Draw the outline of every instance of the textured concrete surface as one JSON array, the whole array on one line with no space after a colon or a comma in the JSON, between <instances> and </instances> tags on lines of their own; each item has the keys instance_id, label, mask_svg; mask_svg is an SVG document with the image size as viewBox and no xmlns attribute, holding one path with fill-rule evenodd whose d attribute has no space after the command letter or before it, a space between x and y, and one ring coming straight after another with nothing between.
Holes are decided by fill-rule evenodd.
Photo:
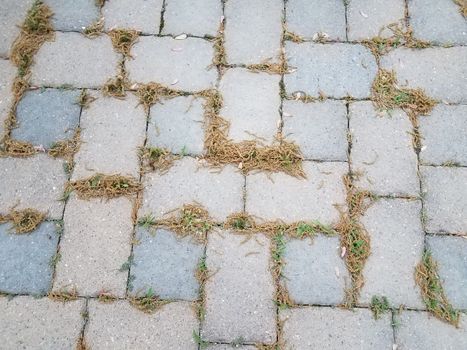
<instances>
[{"instance_id":1,"label":"textured concrete surface","mask_svg":"<svg viewBox=\"0 0 467 350\"><path fill-rule=\"evenodd\" d=\"M13 92L11 91L13 83L14 78L16 75L16 69L9 60L0 59L0 135L4 136L4 122L8 116L8 113L11 107L13 100Z\"/></svg>"},{"instance_id":2,"label":"textured concrete surface","mask_svg":"<svg viewBox=\"0 0 467 350\"><path fill-rule=\"evenodd\" d=\"M100 16L99 9L95 0L76 0L71 2L59 0L45 0L44 3L49 6L53 13L52 24L55 30L62 31L81 31L95 22L99 20Z\"/></svg>"},{"instance_id":3,"label":"textured concrete surface","mask_svg":"<svg viewBox=\"0 0 467 350\"><path fill-rule=\"evenodd\" d=\"M20 28L29 9L33 5L33 0L3 0L0 4L0 22L5 30L0 31L0 57L5 58L10 56L12 44L20 32Z\"/></svg>"}]
</instances>

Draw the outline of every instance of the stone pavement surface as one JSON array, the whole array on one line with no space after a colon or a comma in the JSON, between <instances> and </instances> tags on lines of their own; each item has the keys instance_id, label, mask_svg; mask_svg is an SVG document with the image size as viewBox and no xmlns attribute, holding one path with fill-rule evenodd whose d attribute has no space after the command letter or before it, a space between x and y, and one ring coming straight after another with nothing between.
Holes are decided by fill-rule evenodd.
<instances>
[{"instance_id":1,"label":"stone pavement surface","mask_svg":"<svg viewBox=\"0 0 467 350\"><path fill-rule=\"evenodd\" d=\"M0 0L0 349L9 349L313 349L467 349L467 18L467 3L463 0L328 0L86 0L66 1ZM31 52L17 44L29 36L21 24L38 33L34 20L40 5L51 9L52 36ZM395 72L397 93L389 102L397 108L382 108L376 95L378 76L386 70ZM17 233L18 225L28 225L30 217L15 222L15 215L31 208L45 215L31 232ZM423 92L435 102L425 113L414 113ZM420 270L429 255L437 265L421 278ZM123 35L117 30L136 30L134 42Z\"/></svg>"}]
</instances>

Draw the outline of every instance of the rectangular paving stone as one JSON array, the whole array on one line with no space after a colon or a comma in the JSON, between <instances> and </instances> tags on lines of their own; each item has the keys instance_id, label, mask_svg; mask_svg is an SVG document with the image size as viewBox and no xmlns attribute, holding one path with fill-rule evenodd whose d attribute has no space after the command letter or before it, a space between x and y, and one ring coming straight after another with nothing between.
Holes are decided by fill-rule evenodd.
<instances>
[{"instance_id":1,"label":"rectangular paving stone","mask_svg":"<svg viewBox=\"0 0 467 350\"><path fill-rule=\"evenodd\" d=\"M51 158L44 154L40 154L35 156L27 158L11 158L13 157L0 158L0 213L7 213L13 206L17 210L28 208L34 208L42 212L46 212L48 218L55 219L60 219L62 215L64 202L59 200L62 196L66 180L67 180L63 167L64 163L63 160Z\"/></svg>"},{"instance_id":2,"label":"rectangular paving stone","mask_svg":"<svg viewBox=\"0 0 467 350\"><path fill-rule=\"evenodd\" d=\"M0 57L9 57L11 48L14 41L20 33L20 28L27 14L27 12L31 7L34 2L33 0L2 0L0 3L0 23L2 23L2 29L0 32Z\"/></svg>"},{"instance_id":3,"label":"rectangular paving stone","mask_svg":"<svg viewBox=\"0 0 467 350\"><path fill-rule=\"evenodd\" d=\"M105 20L105 26L106 30L109 30L117 28L129 28L140 31L145 34L158 34L159 32L161 15L163 0L134 0L130 1L124 0L112 0L110 1L106 1L102 9L102 13Z\"/></svg>"},{"instance_id":4,"label":"rectangular paving stone","mask_svg":"<svg viewBox=\"0 0 467 350\"><path fill-rule=\"evenodd\" d=\"M100 94L94 93L91 95L98 98L87 109L83 109L81 120L81 139L82 143L74 159L76 164L73 173L73 179L88 177L96 173L113 174L118 173L129 176L138 177L140 168L139 153L139 148L143 146L146 132L146 114L143 107L139 102L136 96L128 93L125 99L119 99L104 97Z\"/></svg>"},{"instance_id":5,"label":"rectangular paving stone","mask_svg":"<svg viewBox=\"0 0 467 350\"><path fill-rule=\"evenodd\" d=\"M301 151L306 159L319 160L330 160L347 161L347 152L348 148L347 133L347 110L344 102L340 101L328 100L323 102L309 103L303 103L299 101L292 101L288 100L283 102L283 117L284 123L282 131L284 136L288 139L293 141L299 145Z\"/></svg>"},{"instance_id":6,"label":"rectangular paving stone","mask_svg":"<svg viewBox=\"0 0 467 350\"><path fill-rule=\"evenodd\" d=\"M85 332L85 338L89 347L93 349L161 349L176 349L197 350L198 346L193 337L193 332L197 332L198 326L198 321L191 303L183 302L173 302L165 305L154 313L148 314L138 310L130 305L127 301L118 301L111 303L101 303L95 300L89 300L89 320Z\"/></svg>"},{"instance_id":7,"label":"rectangular paving stone","mask_svg":"<svg viewBox=\"0 0 467 350\"><path fill-rule=\"evenodd\" d=\"M342 98L350 95L355 98L366 98L370 96L370 89L377 70L375 59L368 49L360 45L338 43L333 44L304 43L300 44L286 42L286 53L289 65L296 67L296 71L283 77L288 95L299 90L316 97L321 93L334 98Z\"/></svg>"},{"instance_id":8,"label":"rectangular paving stone","mask_svg":"<svg viewBox=\"0 0 467 350\"><path fill-rule=\"evenodd\" d=\"M76 288L79 295L94 296L104 291L119 297L125 296L127 280L127 271L118 271L127 260L131 249L130 243L133 227L131 216L132 212L132 204L130 200L124 197L103 201L99 199L93 199L86 201L72 197L67 204L64 216L64 230L60 245L61 258L56 267L56 274L53 288L55 290Z\"/></svg>"},{"instance_id":9,"label":"rectangular paving stone","mask_svg":"<svg viewBox=\"0 0 467 350\"><path fill-rule=\"evenodd\" d=\"M192 38L188 38L184 40L177 40L170 37L141 37L137 43L133 46L132 51L133 60L129 60L126 64L130 80L137 83L143 83L156 82L171 87L169 88L190 91L197 91L210 88L214 86L218 74L214 68L208 69L212 63L213 51L212 44L204 39Z\"/></svg>"},{"instance_id":10,"label":"rectangular paving stone","mask_svg":"<svg viewBox=\"0 0 467 350\"><path fill-rule=\"evenodd\" d=\"M298 179L282 173L267 174L263 173L248 175L246 179L246 212L265 220L274 220L278 219L288 222L317 220L325 224L337 223L340 214L335 205L345 205L345 192L342 178L348 171L347 163L318 163L305 161L302 165L308 179Z\"/></svg>"},{"instance_id":11,"label":"rectangular paving stone","mask_svg":"<svg viewBox=\"0 0 467 350\"><path fill-rule=\"evenodd\" d=\"M266 2L259 0L231 0L225 3L225 14L226 18L225 31L225 47L228 63L233 64L254 64L259 63L267 59L272 59L276 61L280 53L280 45L282 30L283 2L279 0L273 0Z\"/></svg>"},{"instance_id":12,"label":"rectangular paving stone","mask_svg":"<svg viewBox=\"0 0 467 350\"><path fill-rule=\"evenodd\" d=\"M220 344L217 344L213 345L208 345L206 349L209 350L232 350L232 348L242 350L257 350L257 347L248 345L240 345Z\"/></svg>"},{"instance_id":13,"label":"rectangular paving stone","mask_svg":"<svg viewBox=\"0 0 467 350\"><path fill-rule=\"evenodd\" d=\"M143 203L140 213L144 215L149 213L159 218L172 211L181 207L185 204L199 203L207 210L214 220L223 221L231 213L243 211L243 195L244 177L232 166L226 166L219 172L214 172L210 169L191 157L185 157L180 160L176 161L167 173L162 175L158 173L149 173L144 176L143 181L144 188Z\"/></svg>"},{"instance_id":14,"label":"rectangular paving stone","mask_svg":"<svg viewBox=\"0 0 467 350\"><path fill-rule=\"evenodd\" d=\"M136 238L139 244L135 244L133 250L133 263L131 267L133 294L138 295L145 295L149 289L162 299L166 299L197 300L199 296L199 284L195 276L199 261L204 252L204 247L194 241L189 237L180 238L174 233L164 229L158 229L153 232L141 227L137 229Z\"/></svg>"},{"instance_id":15,"label":"rectangular paving stone","mask_svg":"<svg viewBox=\"0 0 467 350\"><path fill-rule=\"evenodd\" d=\"M379 195L417 195L419 191L419 180L417 174L417 158L413 147L411 135L413 128L408 116L401 110L395 110L388 113L375 111L371 102L357 102L350 105L350 120L349 125L352 138L352 145L350 157L352 171L361 175L356 183L359 188L370 191Z\"/></svg>"},{"instance_id":16,"label":"rectangular paving stone","mask_svg":"<svg viewBox=\"0 0 467 350\"><path fill-rule=\"evenodd\" d=\"M312 240L308 238L303 240L294 239L287 242L284 257L285 262L283 283L288 291L290 296L295 303L302 304L337 305L342 303L345 297L344 292L346 285L350 280L344 261L340 257L340 246L338 237L328 237L319 235Z\"/></svg>"},{"instance_id":17,"label":"rectangular paving stone","mask_svg":"<svg viewBox=\"0 0 467 350\"><path fill-rule=\"evenodd\" d=\"M60 31L81 31L100 19L100 12L95 0L77 0L73 1L53 0L45 0L44 3L53 11L52 24L54 29Z\"/></svg>"},{"instance_id":18,"label":"rectangular paving stone","mask_svg":"<svg viewBox=\"0 0 467 350\"><path fill-rule=\"evenodd\" d=\"M73 349L75 348L84 323L82 316L84 309L84 300L77 300L64 303L53 301L47 298L38 299L25 296L19 296L10 300L4 297L0 297L0 329L2 329L2 347L5 349Z\"/></svg>"},{"instance_id":19,"label":"rectangular paving stone","mask_svg":"<svg viewBox=\"0 0 467 350\"><path fill-rule=\"evenodd\" d=\"M365 265L363 272L365 283L362 289L360 300L363 304L369 305L373 296L385 296L391 305L396 308L402 305L413 308L424 308L424 304L421 298L419 289L415 282L414 275L415 268L421 260L424 247L424 233L420 221L421 202L401 199L380 199L369 207L361 219L362 223L371 238L371 253Z\"/></svg>"},{"instance_id":20,"label":"rectangular paving stone","mask_svg":"<svg viewBox=\"0 0 467 350\"><path fill-rule=\"evenodd\" d=\"M465 215L467 212L467 182L467 168L458 167L429 167L421 166L422 182L422 186L424 205L426 212L426 231L432 233L455 233L467 235L467 219Z\"/></svg>"},{"instance_id":21,"label":"rectangular paving stone","mask_svg":"<svg viewBox=\"0 0 467 350\"><path fill-rule=\"evenodd\" d=\"M17 70L11 63L11 61L7 60L0 59L0 137L3 137L4 133L4 123L8 116L8 114L12 105L13 99L12 87L14 79L16 76Z\"/></svg>"},{"instance_id":22,"label":"rectangular paving stone","mask_svg":"<svg viewBox=\"0 0 467 350\"><path fill-rule=\"evenodd\" d=\"M362 309L346 310L346 309L323 307L304 307L298 308L287 309L280 312L280 318L284 321L283 330L283 338L285 342L290 349L301 349L305 350L320 349L341 349L358 350L393 349L393 333L391 325L391 314L383 314L380 319L375 320L370 310Z\"/></svg>"},{"instance_id":23,"label":"rectangular paving stone","mask_svg":"<svg viewBox=\"0 0 467 350\"><path fill-rule=\"evenodd\" d=\"M70 85L76 87L82 87L95 88L104 85L107 80L115 75L117 70L119 55L114 51L109 37L105 35L92 39L87 38L80 34L71 32L67 33L63 33L57 32L53 42L45 42L34 57L35 62L31 68L32 72L31 79L32 84L38 86L48 86L59 87L65 85Z\"/></svg>"},{"instance_id":24,"label":"rectangular paving stone","mask_svg":"<svg viewBox=\"0 0 467 350\"><path fill-rule=\"evenodd\" d=\"M275 290L273 279L269 269L270 263L270 242L265 236L260 234L248 240L243 236L223 231L209 234L206 256L206 264L209 271L213 273L207 280L205 287L206 298L205 305L205 315L202 326L202 339L213 342L231 342L240 339L247 343L259 343L270 344L276 340L276 308L273 301Z\"/></svg>"},{"instance_id":25,"label":"rectangular paving stone","mask_svg":"<svg viewBox=\"0 0 467 350\"><path fill-rule=\"evenodd\" d=\"M47 293L51 285L53 271L50 262L56 252L58 240L57 228L53 222L43 222L36 230L28 234L17 235L8 223L0 225L0 292L16 294L30 294L43 295Z\"/></svg>"},{"instance_id":26,"label":"rectangular paving stone","mask_svg":"<svg viewBox=\"0 0 467 350\"><path fill-rule=\"evenodd\" d=\"M381 58L381 66L386 69L393 70L396 72L399 83L414 88L422 88L431 97L435 99L455 103L467 103L467 89L464 88L467 84L467 65L459 63L465 61L467 54L467 47L438 48L440 47L420 50L401 48L393 51Z\"/></svg>"}]
</instances>

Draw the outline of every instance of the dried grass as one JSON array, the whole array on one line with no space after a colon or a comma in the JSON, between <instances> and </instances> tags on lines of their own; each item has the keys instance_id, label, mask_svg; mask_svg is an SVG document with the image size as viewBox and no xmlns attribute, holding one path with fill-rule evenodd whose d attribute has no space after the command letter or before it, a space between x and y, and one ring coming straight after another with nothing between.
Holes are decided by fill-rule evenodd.
<instances>
[{"instance_id":1,"label":"dried grass","mask_svg":"<svg viewBox=\"0 0 467 350\"><path fill-rule=\"evenodd\" d=\"M136 179L116 174L114 175L106 175L98 173L88 178L80 180L69 182L65 191L70 192L75 191L80 199L86 199L98 197L109 198L113 198L121 196L126 196L133 195L139 192L142 188L141 184Z\"/></svg>"},{"instance_id":2,"label":"dried grass","mask_svg":"<svg viewBox=\"0 0 467 350\"><path fill-rule=\"evenodd\" d=\"M219 67L223 67L227 65L227 58L225 50L225 43L224 32L225 22L226 21L222 20L219 26L218 33L217 31L217 35L213 40L214 56L212 61L212 65L215 66Z\"/></svg>"},{"instance_id":3,"label":"dried grass","mask_svg":"<svg viewBox=\"0 0 467 350\"><path fill-rule=\"evenodd\" d=\"M74 287L70 289L63 288L57 291L53 291L48 293L48 298L54 301L64 302L73 301L78 299L78 295L77 291L75 287Z\"/></svg>"},{"instance_id":4,"label":"dried grass","mask_svg":"<svg viewBox=\"0 0 467 350\"><path fill-rule=\"evenodd\" d=\"M283 40L286 41L291 41L295 43L301 43L305 42L305 39L299 35L288 30L284 22L283 27Z\"/></svg>"},{"instance_id":5,"label":"dried grass","mask_svg":"<svg viewBox=\"0 0 467 350\"><path fill-rule=\"evenodd\" d=\"M144 172L151 171L157 171L164 175L170 168L173 164L175 157L166 149L155 147L147 147L141 149L139 154L140 156L142 167Z\"/></svg>"},{"instance_id":6,"label":"dried grass","mask_svg":"<svg viewBox=\"0 0 467 350\"><path fill-rule=\"evenodd\" d=\"M153 292L150 288L146 293L146 294L140 297L131 297L129 300L131 305L137 309L145 313L151 314L157 311L167 304L172 301L166 300L162 300L157 296Z\"/></svg>"},{"instance_id":7,"label":"dried grass","mask_svg":"<svg viewBox=\"0 0 467 350\"><path fill-rule=\"evenodd\" d=\"M76 349L77 350L91 350L89 346L88 346L83 334L81 334L77 342Z\"/></svg>"},{"instance_id":8,"label":"dried grass","mask_svg":"<svg viewBox=\"0 0 467 350\"><path fill-rule=\"evenodd\" d=\"M97 37L101 35L103 33L104 27L104 18L100 18L100 19L90 25L83 30L83 35L84 35L88 38L92 39Z\"/></svg>"},{"instance_id":9,"label":"dried grass","mask_svg":"<svg viewBox=\"0 0 467 350\"><path fill-rule=\"evenodd\" d=\"M147 110L153 105L165 99L173 98L179 96L186 96L190 94L183 91L175 90L158 83L150 82L152 83L138 85L136 93L139 98L140 102L145 108Z\"/></svg>"},{"instance_id":10,"label":"dried grass","mask_svg":"<svg viewBox=\"0 0 467 350\"><path fill-rule=\"evenodd\" d=\"M101 291L98 295L98 301L102 303L111 303L117 300L118 299L116 296L109 292L105 291Z\"/></svg>"},{"instance_id":11,"label":"dried grass","mask_svg":"<svg viewBox=\"0 0 467 350\"><path fill-rule=\"evenodd\" d=\"M110 36L114 49L118 52L122 54L126 57L132 57L130 53L131 47L137 42L139 38L138 31L130 29L113 29L107 34Z\"/></svg>"},{"instance_id":12,"label":"dried grass","mask_svg":"<svg viewBox=\"0 0 467 350\"><path fill-rule=\"evenodd\" d=\"M44 220L46 215L34 209L30 208L19 210L11 210L8 214L4 215L0 215L0 224L6 222L11 221L12 227L16 234L23 234L33 232Z\"/></svg>"},{"instance_id":13,"label":"dried grass","mask_svg":"<svg viewBox=\"0 0 467 350\"><path fill-rule=\"evenodd\" d=\"M0 151L0 156L24 157L28 157L33 155L37 153L36 149L34 147L31 143L22 141L14 140L7 135L4 138L2 142L2 148Z\"/></svg>"},{"instance_id":14,"label":"dried grass","mask_svg":"<svg viewBox=\"0 0 467 350\"><path fill-rule=\"evenodd\" d=\"M80 138L80 128L77 128L72 138L71 139L63 140L54 143L48 151L48 154L55 158L65 158L70 164L73 160L73 157L79 149L81 143Z\"/></svg>"},{"instance_id":15,"label":"dried grass","mask_svg":"<svg viewBox=\"0 0 467 350\"><path fill-rule=\"evenodd\" d=\"M459 11L462 15L463 17L467 18L467 0L453 0L455 4L457 4L459 7Z\"/></svg>"},{"instance_id":16,"label":"dried grass","mask_svg":"<svg viewBox=\"0 0 467 350\"><path fill-rule=\"evenodd\" d=\"M78 99L77 103L81 108L85 109L89 108L90 104L94 101L96 100L96 98L92 96L84 89L83 89Z\"/></svg>"}]
</instances>

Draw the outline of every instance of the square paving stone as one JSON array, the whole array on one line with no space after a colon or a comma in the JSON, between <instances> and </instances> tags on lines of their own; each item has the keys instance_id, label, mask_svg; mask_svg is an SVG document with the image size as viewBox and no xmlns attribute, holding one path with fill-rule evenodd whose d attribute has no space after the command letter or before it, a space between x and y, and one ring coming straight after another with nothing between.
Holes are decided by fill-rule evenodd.
<instances>
[{"instance_id":1,"label":"square paving stone","mask_svg":"<svg viewBox=\"0 0 467 350\"><path fill-rule=\"evenodd\" d=\"M173 89L189 91L197 91L213 87L217 78L217 74L216 69L208 67L212 64L213 51L212 44L204 39L194 38L188 38L184 40L177 40L170 37L141 37L139 41L133 46L132 51L133 60L129 60L126 64L129 73L129 77L133 82L140 83L156 82L168 86Z\"/></svg>"},{"instance_id":2,"label":"square paving stone","mask_svg":"<svg viewBox=\"0 0 467 350\"><path fill-rule=\"evenodd\" d=\"M36 230L28 234L23 234L19 235L15 233L8 223L0 225L0 292L16 294L30 294L43 295L47 293L51 284L53 271L50 261L56 252L58 240L58 236L56 233L56 225L52 222L43 222Z\"/></svg>"},{"instance_id":3,"label":"square paving stone","mask_svg":"<svg viewBox=\"0 0 467 350\"><path fill-rule=\"evenodd\" d=\"M286 42L286 52L290 66L298 68L294 73L284 75L285 88L288 94L298 91L302 91L310 95L317 97L321 92L328 96L336 98L342 98L349 95L355 98L366 98L370 96L370 89L377 70L375 59L369 50L363 46L350 44L329 44L307 43L298 44Z\"/></svg>"},{"instance_id":4,"label":"square paving stone","mask_svg":"<svg viewBox=\"0 0 467 350\"><path fill-rule=\"evenodd\" d=\"M47 298L38 299L25 296L19 296L10 300L4 297L0 298L0 329L2 329L2 349L74 349L80 336L84 321L82 317L82 313L85 305L84 300L77 300L64 303L53 301Z\"/></svg>"},{"instance_id":5,"label":"square paving stone","mask_svg":"<svg viewBox=\"0 0 467 350\"><path fill-rule=\"evenodd\" d=\"M419 289L415 282L414 275L415 268L421 260L424 247L424 233L420 221L421 202L401 199L381 199L371 205L362 217L361 222L370 236L370 249L371 253L364 267L363 272L365 283L362 289L360 300L364 304L369 305L373 296L385 296L391 305L396 308L402 305L413 308L424 308L424 304L421 298Z\"/></svg>"},{"instance_id":6,"label":"square paving stone","mask_svg":"<svg viewBox=\"0 0 467 350\"><path fill-rule=\"evenodd\" d=\"M294 239L287 242L284 257L285 262L283 282L287 289L292 300L296 303L300 304L337 305L342 303L345 297L344 292L346 285L351 282L344 262L340 257L340 246L338 237L328 237L320 235L311 240L309 239L300 240Z\"/></svg>"},{"instance_id":7,"label":"square paving stone","mask_svg":"<svg viewBox=\"0 0 467 350\"><path fill-rule=\"evenodd\" d=\"M34 2L33 0L2 0L0 3L0 22L2 25L2 29L0 33L0 57L9 57L11 48L14 41L20 33L20 28L26 16L28 11Z\"/></svg>"},{"instance_id":8,"label":"square paving stone","mask_svg":"<svg viewBox=\"0 0 467 350\"><path fill-rule=\"evenodd\" d=\"M78 33L63 33L57 32L53 42L45 42L34 57L35 62L31 69L32 71L31 80L33 85L40 86L48 86L59 87L65 85L70 85L76 87L81 87L96 88L104 85L107 80L115 75L118 64L119 56L113 49L110 39L106 34L93 39L89 39Z\"/></svg>"},{"instance_id":9,"label":"square paving stone","mask_svg":"<svg viewBox=\"0 0 467 350\"><path fill-rule=\"evenodd\" d=\"M89 320L85 332L85 338L89 347L93 349L112 349L116 350L131 349L176 349L197 350L198 346L193 337L193 332L197 332L199 322L196 317L191 303L183 302L175 302L165 305L154 313L148 314L138 310L130 305L127 301L118 301L111 303L101 303L95 300L89 300Z\"/></svg>"},{"instance_id":10,"label":"square paving stone","mask_svg":"<svg viewBox=\"0 0 467 350\"><path fill-rule=\"evenodd\" d=\"M223 97L224 105L219 113L230 122L229 137L238 143L244 140L259 139L271 144L278 131L277 123L280 120L279 109L281 103L279 83L280 79L280 75L272 75L265 73L254 73L244 69L229 69L224 74L221 80L219 89Z\"/></svg>"},{"instance_id":11,"label":"square paving stone","mask_svg":"<svg viewBox=\"0 0 467 350\"><path fill-rule=\"evenodd\" d=\"M156 295L163 299L197 300L199 295L199 285L195 276L199 261L204 251L204 247L196 243L190 237L178 238L175 233L162 229L151 232L143 228L138 228L136 236L139 243L134 246L133 252L134 256L131 271L133 278L132 282L133 288L132 292L137 295L143 295L151 288Z\"/></svg>"},{"instance_id":12,"label":"square paving stone","mask_svg":"<svg viewBox=\"0 0 467 350\"><path fill-rule=\"evenodd\" d=\"M283 338L285 342L290 349L312 350L313 349L337 349L360 350L389 349L393 349L393 331L391 325L391 314L383 314L380 319L375 320L370 310L363 309L345 310L346 309L323 307L304 307L289 309L280 312L280 319L284 321L283 330Z\"/></svg>"},{"instance_id":13,"label":"square paving stone","mask_svg":"<svg viewBox=\"0 0 467 350\"><path fill-rule=\"evenodd\" d=\"M12 106L13 98L12 87L14 79L16 76L17 70L9 60L0 59L0 139L4 134L4 123L8 116L9 111Z\"/></svg>"},{"instance_id":14,"label":"square paving stone","mask_svg":"<svg viewBox=\"0 0 467 350\"><path fill-rule=\"evenodd\" d=\"M43 89L45 90L38 90L28 91L20 101L16 111L18 127L12 130L12 138L17 140L29 142L35 145L41 145L47 148L51 148L56 142L72 138L79 124L80 118L80 107L77 102L81 91L74 90Z\"/></svg>"},{"instance_id":15,"label":"square paving stone","mask_svg":"<svg viewBox=\"0 0 467 350\"><path fill-rule=\"evenodd\" d=\"M427 218L426 223L426 231L432 233L455 233L467 235L467 220L465 214L467 211L467 168L458 167L429 167L421 166L423 195Z\"/></svg>"},{"instance_id":16,"label":"square paving stone","mask_svg":"<svg viewBox=\"0 0 467 350\"><path fill-rule=\"evenodd\" d=\"M284 101L283 106L284 125L283 126L283 135L288 139L297 143L306 159L317 160L330 160L347 161L347 151L348 147L347 134L347 109L344 102L329 100L328 101L312 103L303 103L299 101Z\"/></svg>"},{"instance_id":17,"label":"square paving stone","mask_svg":"<svg viewBox=\"0 0 467 350\"><path fill-rule=\"evenodd\" d=\"M375 111L371 102L351 103L349 111L350 115L349 125L352 138L352 148L350 154L351 167L353 172L360 175L356 183L361 189L368 190L379 195L418 195L420 186L417 174L417 157L413 147L411 135L413 128L408 116L401 110L395 110L388 113Z\"/></svg>"},{"instance_id":18,"label":"square paving stone","mask_svg":"<svg viewBox=\"0 0 467 350\"><path fill-rule=\"evenodd\" d=\"M106 1L102 9L102 12L105 19L105 28L109 30L117 28L128 28L140 31L145 34L159 34L161 15L163 0L112 0L110 1Z\"/></svg>"},{"instance_id":19,"label":"square paving stone","mask_svg":"<svg viewBox=\"0 0 467 350\"><path fill-rule=\"evenodd\" d=\"M244 236L224 232L214 232L209 235L206 253L206 265L212 275L207 280L205 287L206 298L205 305L205 315L202 327L202 339L213 342L232 342L242 338L245 343L259 343L272 344L276 339L276 308L273 301L275 290L273 279L269 268L270 264L270 240L261 234L246 240Z\"/></svg>"},{"instance_id":20,"label":"square paving stone","mask_svg":"<svg viewBox=\"0 0 467 350\"><path fill-rule=\"evenodd\" d=\"M45 0L44 2L53 11L52 22L53 28L58 31L81 31L100 19L100 12L95 0L76 0L72 1L54 0Z\"/></svg>"},{"instance_id":21,"label":"square paving stone","mask_svg":"<svg viewBox=\"0 0 467 350\"><path fill-rule=\"evenodd\" d=\"M274 220L278 219L288 222L317 220L325 224L337 223L339 216L339 212L335 205L345 205L345 191L342 176L348 172L347 163L319 163L305 161L303 165L307 178L301 179L280 173L269 174L261 173L248 175L246 179L246 212L265 220Z\"/></svg>"},{"instance_id":22,"label":"square paving stone","mask_svg":"<svg viewBox=\"0 0 467 350\"><path fill-rule=\"evenodd\" d=\"M203 151L204 139L204 115L203 100L192 97L178 97L166 101L162 104L157 104L151 107L147 136L147 144L151 147L160 147L169 149L173 153L180 154L201 155Z\"/></svg>"}]
</instances>

